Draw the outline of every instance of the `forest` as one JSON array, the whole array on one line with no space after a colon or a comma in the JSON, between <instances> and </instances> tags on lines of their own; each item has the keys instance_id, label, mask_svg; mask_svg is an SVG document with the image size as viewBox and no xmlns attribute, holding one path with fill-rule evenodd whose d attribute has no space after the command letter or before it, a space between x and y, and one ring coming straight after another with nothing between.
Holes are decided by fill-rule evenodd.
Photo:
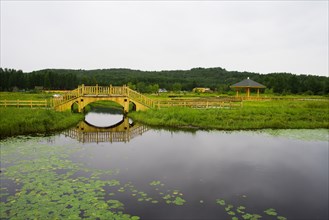
<instances>
[{"instance_id":1,"label":"forest","mask_svg":"<svg viewBox=\"0 0 329 220\"><path fill-rule=\"evenodd\" d=\"M263 74L248 72L229 71L219 67L216 68L194 68L190 70L150 71L145 71L126 69L106 69L88 70L56 69L46 69L29 72L24 72L19 70L4 68L0 68L0 91L12 91L16 90L23 91L28 91L33 90L37 87L49 90L70 90L76 88L79 84L92 85L126 85L143 93L148 93L157 92L160 87L169 91L190 91L196 87L206 87L219 93L226 93L232 90L229 86L249 77L253 80L259 82L267 87L265 92L269 93L284 94L329 95L329 77L310 75L299 75L288 73L275 73Z\"/></svg>"}]
</instances>

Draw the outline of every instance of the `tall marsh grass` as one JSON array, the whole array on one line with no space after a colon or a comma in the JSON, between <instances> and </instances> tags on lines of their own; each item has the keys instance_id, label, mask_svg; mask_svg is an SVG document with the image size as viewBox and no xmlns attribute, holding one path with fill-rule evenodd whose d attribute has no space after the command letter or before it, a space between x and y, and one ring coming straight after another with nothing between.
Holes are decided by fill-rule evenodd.
<instances>
[{"instance_id":1,"label":"tall marsh grass","mask_svg":"<svg viewBox=\"0 0 329 220\"><path fill-rule=\"evenodd\" d=\"M55 112L54 110L40 109L18 108L0 108L0 138L16 135L23 134L44 133L62 130L76 124L83 119L83 114L74 114L70 112Z\"/></svg>"},{"instance_id":2,"label":"tall marsh grass","mask_svg":"<svg viewBox=\"0 0 329 220\"><path fill-rule=\"evenodd\" d=\"M245 101L242 106L244 107L232 109L201 109L179 108L169 108L157 110L151 110L143 112L133 112L128 115L136 121L150 125L159 126L192 128L213 129L233 130L250 129L263 129L267 128L282 129L323 128L329 128L329 101L281 101Z\"/></svg>"},{"instance_id":3,"label":"tall marsh grass","mask_svg":"<svg viewBox=\"0 0 329 220\"><path fill-rule=\"evenodd\" d=\"M11 100L42 100L49 99L53 96L52 95L51 93L44 93L40 92L36 93L24 92L0 92L0 100L6 100L4 99Z\"/></svg>"}]
</instances>

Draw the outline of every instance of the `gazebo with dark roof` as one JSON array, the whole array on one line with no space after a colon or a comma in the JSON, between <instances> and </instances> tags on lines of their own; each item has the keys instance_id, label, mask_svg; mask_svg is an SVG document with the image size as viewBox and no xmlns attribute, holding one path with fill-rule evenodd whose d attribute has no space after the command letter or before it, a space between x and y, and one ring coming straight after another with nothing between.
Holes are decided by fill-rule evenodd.
<instances>
[{"instance_id":1,"label":"gazebo with dark roof","mask_svg":"<svg viewBox=\"0 0 329 220\"><path fill-rule=\"evenodd\" d=\"M249 80L249 76L248 78L242 81L237 83L230 86L230 88L234 88L236 89L236 93L237 97L239 95L238 91L240 90L238 89L246 89L247 97L250 97L250 89L252 88L256 88L257 90L257 96L259 96L259 89L264 88L266 88L267 87L263 85L250 79Z\"/></svg>"}]
</instances>

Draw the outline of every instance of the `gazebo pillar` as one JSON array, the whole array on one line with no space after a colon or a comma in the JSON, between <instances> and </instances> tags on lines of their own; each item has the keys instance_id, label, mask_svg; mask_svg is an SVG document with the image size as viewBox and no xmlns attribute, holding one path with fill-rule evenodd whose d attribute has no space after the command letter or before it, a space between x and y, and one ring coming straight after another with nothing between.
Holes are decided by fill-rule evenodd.
<instances>
[{"instance_id":1,"label":"gazebo pillar","mask_svg":"<svg viewBox=\"0 0 329 220\"><path fill-rule=\"evenodd\" d=\"M247 96L249 99L250 95L250 88L248 86L247 91Z\"/></svg>"},{"instance_id":2,"label":"gazebo pillar","mask_svg":"<svg viewBox=\"0 0 329 220\"><path fill-rule=\"evenodd\" d=\"M237 88L236 93L236 97L239 97L239 93Z\"/></svg>"},{"instance_id":3,"label":"gazebo pillar","mask_svg":"<svg viewBox=\"0 0 329 220\"><path fill-rule=\"evenodd\" d=\"M259 87L257 90L257 97L259 97Z\"/></svg>"}]
</instances>

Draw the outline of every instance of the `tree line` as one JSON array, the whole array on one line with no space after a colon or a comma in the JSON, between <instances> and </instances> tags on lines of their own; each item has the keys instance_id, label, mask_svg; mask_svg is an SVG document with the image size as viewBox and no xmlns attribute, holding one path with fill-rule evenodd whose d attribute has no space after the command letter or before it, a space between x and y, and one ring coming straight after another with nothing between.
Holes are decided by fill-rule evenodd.
<instances>
[{"instance_id":1,"label":"tree line","mask_svg":"<svg viewBox=\"0 0 329 220\"><path fill-rule=\"evenodd\" d=\"M190 70L154 71L145 71L126 69L109 69L87 70L55 69L46 69L26 73L20 70L0 68L0 91L12 91L13 89L24 90L32 90L37 87L43 87L44 89L69 90L76 88L79 84L107 86L111 84L115 86L120 86L126 84L132 88L144 93L158 92L159 88L163 88L169 91L191 91L196 87L206 87L223 94L231 91L229 86L249 77L253 80L267 86L266 92L270 92L282 94L304 94L329 95L329 77L310 75L297 75L289 73L277 73L263 74L248 72L228 71L220 67L216 68L194 68Z\"/></svg>"}]
</instances>

